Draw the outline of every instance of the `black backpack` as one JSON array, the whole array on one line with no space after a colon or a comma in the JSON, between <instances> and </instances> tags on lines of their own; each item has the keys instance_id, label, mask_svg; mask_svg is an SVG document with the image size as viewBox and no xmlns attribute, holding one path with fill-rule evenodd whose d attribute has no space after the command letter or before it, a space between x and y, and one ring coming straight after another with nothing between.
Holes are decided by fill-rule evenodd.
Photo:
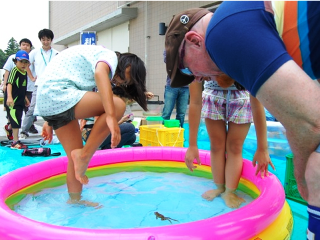
<instances>
[{"instance_id":1,"label":"black backpack","mask_svg":"<svg viewBox=\"0 0 320 240\"><path fill-rule=\"evenodd\" d=\"M27 148L29 149L24 149L22 153L22 156L46 156L44 157L51 156L59 156L62 154L59 152L55 153L51 153L51 149L49 148Z\"/></svg>"}]
</instances>

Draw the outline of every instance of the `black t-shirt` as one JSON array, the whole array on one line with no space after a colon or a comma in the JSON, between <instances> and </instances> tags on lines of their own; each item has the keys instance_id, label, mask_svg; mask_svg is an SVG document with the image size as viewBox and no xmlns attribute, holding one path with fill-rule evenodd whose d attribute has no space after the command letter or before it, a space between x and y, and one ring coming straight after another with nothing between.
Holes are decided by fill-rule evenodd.
<instances>
[{"instance_id":1,"label":"black t-shirt","mask_svg":"<svg viewBox=\"0 0 320 240\"><path fill-rule=\"evenodd\" d=\"M14 67L10 72L8 77L7 84L7 85L10 84L12 85L12 97L14 102L15 108L20 107L24 108L23 107L25 106L25 100L27 85L27 73L25 72L20 71L17 67ZM7 95L5 98L5 103L7 100Z\"/></svg>"}]
</instances>

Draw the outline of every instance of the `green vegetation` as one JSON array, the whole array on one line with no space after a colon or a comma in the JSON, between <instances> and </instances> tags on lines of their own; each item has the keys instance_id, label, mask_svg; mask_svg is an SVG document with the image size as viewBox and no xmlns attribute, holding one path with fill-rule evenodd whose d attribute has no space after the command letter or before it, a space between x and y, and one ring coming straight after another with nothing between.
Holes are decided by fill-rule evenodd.
<instances>
[{"instance_id":1,"label":"green vegetation","mask_svg":"<svg viewBox=\"0 0 320 240\"><path fill-rule=\"evenodd\" d=\"M8 44L7 49L4 50L0 49L0 68L2 68L10 55L15 54L19 49L19 43L13 38L11 38L8 42Z\"/></svg>"}]
</instances>

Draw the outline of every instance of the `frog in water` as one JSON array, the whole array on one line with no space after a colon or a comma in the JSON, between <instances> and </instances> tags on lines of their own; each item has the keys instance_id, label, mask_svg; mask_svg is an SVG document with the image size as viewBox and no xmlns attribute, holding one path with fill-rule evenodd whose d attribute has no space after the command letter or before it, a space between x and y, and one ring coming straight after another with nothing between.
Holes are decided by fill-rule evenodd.
<instances>
[{"instance_id":1,"label":"frog in water","mask_svg":"<svg viewBox=\"0 0 320 240\"><path fill-rule=\"evenodd\" d=\"M167 220L172 224L171 220L174 221L180 222L177 220L173 219L169 217L165 217L165 216L157 212L154 212L155 216L156 214L156 219L160 218L162 221Z\"/></svg>"}]
</instances>

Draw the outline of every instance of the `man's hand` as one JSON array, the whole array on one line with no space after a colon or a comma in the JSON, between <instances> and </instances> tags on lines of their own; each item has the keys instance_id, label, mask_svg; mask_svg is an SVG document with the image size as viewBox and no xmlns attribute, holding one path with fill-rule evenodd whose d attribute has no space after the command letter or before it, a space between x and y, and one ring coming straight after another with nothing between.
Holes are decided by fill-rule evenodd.
<instances>
[{"instance_id":1,"label":"man's hand","mask_svg":"<svg viewBox=\"0 0 320 240\"><path fill-rule=\"evenodd\" d=\"M30 102L26 97L25 102L25 107L29 107L30 106Z\"/></svg>"}]
</instances>

